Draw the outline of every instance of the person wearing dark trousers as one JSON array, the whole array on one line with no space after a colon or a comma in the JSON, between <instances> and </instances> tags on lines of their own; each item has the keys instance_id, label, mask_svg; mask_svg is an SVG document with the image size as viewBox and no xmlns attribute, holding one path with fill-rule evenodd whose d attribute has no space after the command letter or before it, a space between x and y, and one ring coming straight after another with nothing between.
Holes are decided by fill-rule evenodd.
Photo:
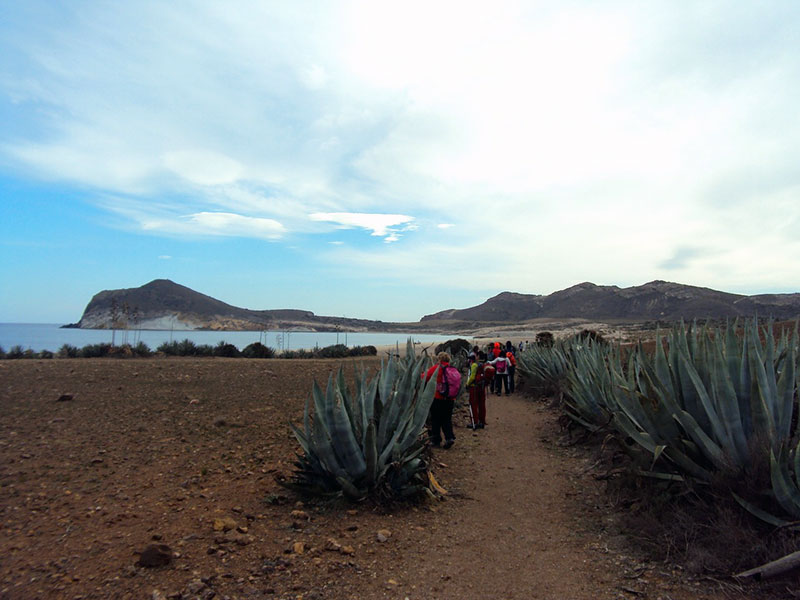
<instances>
[{"instance_id":1,"label":"person wearing dark trousers","mask_svg":"<svg viewBox=\"0 0 800 600\"><path fill-rule=\"evenodd\" d=\"M510 393L514 393L515 389L515 381L516 359L513 352L507 352L506 356L507 356L509 362L508 367L508 389Z\"/></svg>"},{"instance_id":2,"label":"person wearing dark trousers","mask_svg":"<svg viewBox=\"0 0 800 600\"><path fill-rule=\"evenodd\" d=\"M486 363L487 365L491 365L495 368L494 389L496 395L501 396L503 385L505 386L506 395L509 395L508 370L509 361L505 354L500 354L498 357Z\"/></svg>"},{"instance_id":3,"label":"person wearing dark trousers","mask_svg":"<svg viewBox=\"0 0 800 600\"><path fill-rule=\"evenodd\" d=\"M452 423L452 419L455 397L448 397L441 391L446 369L456 369L449 366L450 356L445 352L441 352L437 355L438 363L429 368L422 376L426 381L430 380L435 371L437 385L430 411L431 428L429 434L431 444L436 447L441 446L446 449L453 446L455 439ZM445 438L442 446L442 434Z\"/></svg>"}]
</instances>

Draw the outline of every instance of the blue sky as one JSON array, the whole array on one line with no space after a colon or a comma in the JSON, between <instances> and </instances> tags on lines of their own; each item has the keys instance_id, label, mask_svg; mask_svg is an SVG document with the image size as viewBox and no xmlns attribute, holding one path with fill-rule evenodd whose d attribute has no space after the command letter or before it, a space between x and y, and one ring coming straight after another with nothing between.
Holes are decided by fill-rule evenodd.
<instances>
[{"instance_id":1,"label":"blue sky","mask_svg":"<svg viewBox=\"0 0 800 600\"><path fill-rule=\"evenodd\" d=\"M235 305L257 309L300 308L322 314L411 322L440 309L472 306L503 290L544 295L583 281L627 287L661 279L746 294L800 291L800 2L787 1L589 1L455 2L73 1L0 0L0 322L76 322L93 293L136 286L164 277Z\"/></svg>"}]
</instances>

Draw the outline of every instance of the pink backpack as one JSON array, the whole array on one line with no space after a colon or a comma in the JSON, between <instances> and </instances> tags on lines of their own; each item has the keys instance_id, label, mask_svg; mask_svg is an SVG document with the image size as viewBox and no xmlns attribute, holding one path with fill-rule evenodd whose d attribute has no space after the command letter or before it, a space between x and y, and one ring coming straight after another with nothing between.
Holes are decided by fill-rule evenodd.
<instances>
[{"instance_id":1,"label":"pink backpack","mask_svg":"<svg viewBox=\"0 0 800 600\"><path fill-rule=\"evenodd\" d=\"M446 398L453 398L457 397L460 391L461 383L461 373L454 367L448 365L440 367L443 369L441 380L437 384L436 392L440 395Z\"/></svg>"},{"instance_id":2,"label":"pink backpack","mask_svg":"<svg viewBox=\"0 0 800 600\"><path fill-rule=\"evenodd\" d=\"M496 368L496 372L499 374L504 374L506 371L508 359L504 357L499 359L498 359L496 363L495 364Z\"/></svg>"}]
</instances>

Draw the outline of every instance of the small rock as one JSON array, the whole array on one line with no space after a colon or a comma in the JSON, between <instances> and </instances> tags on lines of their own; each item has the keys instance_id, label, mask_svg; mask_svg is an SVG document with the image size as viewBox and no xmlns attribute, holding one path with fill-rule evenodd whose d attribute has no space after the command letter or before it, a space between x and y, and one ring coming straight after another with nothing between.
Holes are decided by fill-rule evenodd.
<instances>
[{"instance_id":1,"label":"small rock","mask_svg":"<svg viewBox=\"0 0 800 600\"><path fill-rule=\"evenodd\" d=\"M172 559L172 552L169 546L165 544L151 544L144 549L141 553L137 565L143 567L156 567L168 565Z\"/></svg>"},{"instance_id":2,"label":"small rock","mask_svg":"<svg viewBox=\"0 0 800 600\"><path fill-rule=\"evenodd\" d=\"M151 600L167 600L165 595L164 595L160 590L156 589L152 591Z\"/></svg>"},{"instance_id":3,"label":"small rock","mask_svg":"<svg viewBox=\"0 0 800 600\"><path fill-rule=\"evenodd\" d=\"M310 520L310 518L309 514L302 510L294 510L290 513L292 518L299 519Z\"/></svg>"},{"instance_id":4,"label":"small rock","mask_svg":"<svg viewBox=\"0 0 800 600\"><path fill-rule=\"evenodd\" d=\"M207 586L202 580L198 579L194 579L187 584L185 590L189 595L196 595Z\"/></svg>"},{"instance_id":5,"label":"small rock","mask_svg":"<svg viewBox=\"0 0 800 600\"><path fill-rule=\"evenodd\" d=\"M59 396L56 401L60 402L71 401L75 398L74 397L73 394L65 393Z\"/></svg>"},{"instance_id":6,"label":"small rock","mask_svg":"<svg viewBox=\"0 0 800 600\"><path fill-rule=\"evenodd\" d=\"M215 518L213 522L213 527L214 531L228 531L237 528L237 522L233 519L229 517L223 517L221 518Z\"/></svg>"},{"instance_id":7,"label":"small rock","mask_svg":"<svg viewBox=\"0 0 800 600\"><path fill-rule=\"evenodd\" d=\"M292 551L296 554L300 555L304 554L305 550L305 543L303 542L295 542L292 547Z\"/></svg>"},{"instance_id":8,"label":"small rock","mask_svg":"<svg viewBox=\"0 0 800 600\"><path fill-rule=\"evenodd\" d=\"M382 543L388 541L392 534L390 530L384 529L382 529L377 532L377 541Z\"/></svg>"},{"instance_id":9,"label":"small rock","mask_svg":"<svg viewBox=\"0 0 800 600\"><path fill-rule=\"evenodd\" d=\"M254 538L251 536L240 533L234 530L231 530L226 533L224 537L226 542L235 543L238 545L243 546L250 544Z\"/></svg>"},{"instance_id":10,"label":"small rock","mask_svg":"<svg viewBox=\"0 0 800 600\"><path fill-rule=\"evenodd\" d=\"M337 551L335 552L341 551L342 546L338 541L333 538L328 538L325 545L325 550L330 551Z\"/></svg>"},{"instance_id":11,"label":"small rock","mask_svg":"<svg viewBox=\"0 0 800 600\"><path fill-rule=\"evenodd\" d=\"M349 555L351 556L355 554L355 549L351 546L347 545L341 547L340 551L342 554Z\"/></svg>"}]
</instances>

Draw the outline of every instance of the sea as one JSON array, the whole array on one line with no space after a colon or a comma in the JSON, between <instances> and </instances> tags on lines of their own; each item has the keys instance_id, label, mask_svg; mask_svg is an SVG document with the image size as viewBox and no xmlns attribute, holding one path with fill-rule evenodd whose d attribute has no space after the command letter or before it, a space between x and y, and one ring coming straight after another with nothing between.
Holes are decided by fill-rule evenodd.
<instances>
[{"instance_id":1,"label":"sea","mask_svg":"<svg viewBox=\"0 0 800 600\"><path fill-rule=\"evenodd\" d=\"M399 345L402 349L409 338L422 344L437 344L458 336L420 333L383 333L287 331L211 331L177 330L107 330L62 328L60 324L26 323L0 323L0 348L6 351L17 346L37 352L47 350L55 353L65 344L81 348L87 345L103 343L128 344L135 345L142 341L153 351L163 343L188 339L198 345L208 345L215 346L220 342L230 343L241 349L257 341L276 350L295 350L344 344L350 347L371 345L376 346Z\"/></svg>"}]
</instances>

